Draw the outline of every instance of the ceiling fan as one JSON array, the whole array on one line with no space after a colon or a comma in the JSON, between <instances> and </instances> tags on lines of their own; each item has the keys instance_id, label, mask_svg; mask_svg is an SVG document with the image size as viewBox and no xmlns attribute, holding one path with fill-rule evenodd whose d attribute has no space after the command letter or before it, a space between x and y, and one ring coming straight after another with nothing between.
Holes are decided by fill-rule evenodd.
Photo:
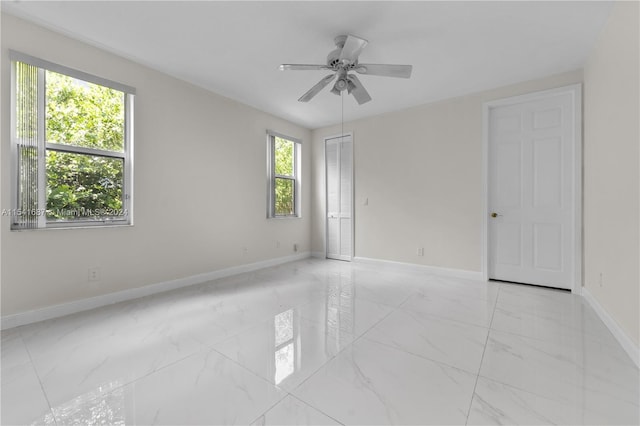
<instances>
[{"instance_id":1,"label":"ceiling fan","mask_svg":"<svg viewBox=\"0 0 640 426\"><path fill-rule=\"evenodd\" d=\"M367 40L351 35L341 35L334 39L337 48L329 53L326 65L290 64L281 64L279 70L330 70L334 72L324 78L298 99L301 102L308 102L330 83L338 78L330 92L338 95L345 90L352 95L360 105L372 99L356 75L348 73L354 71L360 74L404 78L409 78L412 71L412 65L370 64L361 64L358 60L359 55L368 43Z\"/></svg>"}]
</instances>

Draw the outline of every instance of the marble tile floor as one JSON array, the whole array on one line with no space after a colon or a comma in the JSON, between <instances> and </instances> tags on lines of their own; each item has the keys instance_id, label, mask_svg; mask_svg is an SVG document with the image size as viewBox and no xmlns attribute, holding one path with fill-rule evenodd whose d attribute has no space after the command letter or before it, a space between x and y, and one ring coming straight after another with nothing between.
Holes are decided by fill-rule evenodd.
<instances>
[{"instance_id":1,"label":"marble tile floor","mask_svg":"<svg viewBox=\"0 0 640 426\"><path fill-rule=\"evenodd\" d=\"M2 332L1 389L1 421L3 425L132 424L210 425L217 424L368 424L638 424L640 420L639 370L583 298L561 291L511 284L465 280L432 275L408 267L307 259Z\"/></svg>"}]
</instances>

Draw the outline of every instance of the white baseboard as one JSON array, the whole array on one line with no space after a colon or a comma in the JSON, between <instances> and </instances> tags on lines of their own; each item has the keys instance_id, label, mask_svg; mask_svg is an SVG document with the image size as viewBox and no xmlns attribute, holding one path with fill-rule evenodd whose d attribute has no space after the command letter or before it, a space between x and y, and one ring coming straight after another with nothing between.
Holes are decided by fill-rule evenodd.
<instances>
[{"instance_id":1,"label":"white baseboard","mask_svg":"<svg viewBox=\"0 0 640 426\"><path fill-rule=\"evenodd\" d=\"M355 262L376 264L409 268L422 272L430 273L436 275L457 278L477 280L482 280L482 272L446 268L408 263L362 257L354 257Z\"/></svg>"},{"instance_id":2,"label":"white baseboard","mask_svg":"<svg viewBox=\"0 0 640 426\"><path fill-rule=\"evenodd\" d=\"M640 352L638 347L626 333L622 329L619 325L601 305L589 291L586 287L582 287L582 295L596 312L600 318L605 324L627 353L636 366L640 367Z\"/></svg>"},{"instance_id":3,"label":"white baseboard","mask_svg":"<svg viewBox=\"0 0 640 426\"><path fill-rule=\"evenodd\" d=\"M324 252L314 251L312 252L311 253L311 257L314 258L324 259L326 258L326 254Z\"/></svg>"},{"instance_id":4,"label":"white baseboard","mask_svg":"<svg viewBox=\"0 0 640 426\"><path fill-rule=\"evenodd\" d=\"M202 283L230 276L304 259L310 257L310 252L302 252L297 254L227 268L140 287L107 294L48 307L4 316L0 320L0 329L4 330L15 327L64 316L146 296Z\"/></svg>"}]
</instances>

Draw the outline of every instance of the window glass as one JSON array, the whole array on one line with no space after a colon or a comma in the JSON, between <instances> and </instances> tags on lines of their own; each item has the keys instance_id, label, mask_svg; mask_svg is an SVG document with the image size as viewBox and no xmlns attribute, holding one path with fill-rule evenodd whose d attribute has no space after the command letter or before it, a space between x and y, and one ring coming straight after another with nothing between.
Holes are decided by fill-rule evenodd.
<instances>
[{"instance_id":1,"label":"window glass","mask_svg":"<svg viewBox=\"0 0 640 426\"><path fill-rule=\"evenodd\" d=\"M66 144L112 151L124 152L124 93L110 88L87 82L46 70L46 139L48 143Z\"/></svg>"},{"instance_id":2,"label":"window glass","mask_svg":"<svg viewBox=\"0 0 640 426\"><path fill-rule=\"evenodd\" d=\"M275 171L276 175L287 176L293 176L294 172L294 142L277 137L275 139Z\"/></svg>"},{"instance_id":3,"label":"window glass","mask_svg":"<svg viewBox=\"0 0 640 426\"><path fill-rule=\"evenodd\" d=\"M123 206L123 187L124 161L119 158L113 158L47 150L47 220L94 220L115 219L124 215Z\"/></svg>"},{"instance_id":4,"label":"window glass","mask_svg":"<svg viewBox=\"0 0 640 426\"><path fill-rule=\"evenodd\" d=\"M294 180L282 178L275 178L275 215L292 215L295 213L294 206Z\"/></svg>"}]
</instances>

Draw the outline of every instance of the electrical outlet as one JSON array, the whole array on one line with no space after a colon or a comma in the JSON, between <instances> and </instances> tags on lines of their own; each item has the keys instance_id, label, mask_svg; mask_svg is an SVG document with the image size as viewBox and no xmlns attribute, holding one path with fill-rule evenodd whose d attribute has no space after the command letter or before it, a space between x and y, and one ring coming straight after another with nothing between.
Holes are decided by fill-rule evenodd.
<instances>
[{"instance_id":1,"label":"electrical outlet","mask_svg":"<svg viewBox=\"0 0 640 426\"><path fill-rule=\"evenodd\" d=\"M91 282L96 282L100 281L100 267L95 266L97 267L92 267L88 269L88 281Z\"/></svg>"},{"instance_id":2,"label":"electrical outlet","mask_svg":"<svg viewBox=\"0 0 640 426\"><path fill-rule=\"evenodd\" d=\"M603 287L603 274L601 271L599 274L599 286L602 287Z\"/></svg>"},{"instance_id":3,"label":"electrical outlet","mask_svg":"<svg viewBox=\"0 0 640 426\"><path fill-rule=\"evenodd\" d=\"M417 248L416 254L418 255L416 256L424 256L424 248Z\"/></svg>"},{"instance_id":4,"label":"electrical outlet","mask_svg":"<svg viewBox=\"0 0 640 426\"><path fill-rule=\"evenodd\" d=\"M296 252L298 251L298 244L294 243L293 246L293 251Z\"/></svg>"}]
</instances>

